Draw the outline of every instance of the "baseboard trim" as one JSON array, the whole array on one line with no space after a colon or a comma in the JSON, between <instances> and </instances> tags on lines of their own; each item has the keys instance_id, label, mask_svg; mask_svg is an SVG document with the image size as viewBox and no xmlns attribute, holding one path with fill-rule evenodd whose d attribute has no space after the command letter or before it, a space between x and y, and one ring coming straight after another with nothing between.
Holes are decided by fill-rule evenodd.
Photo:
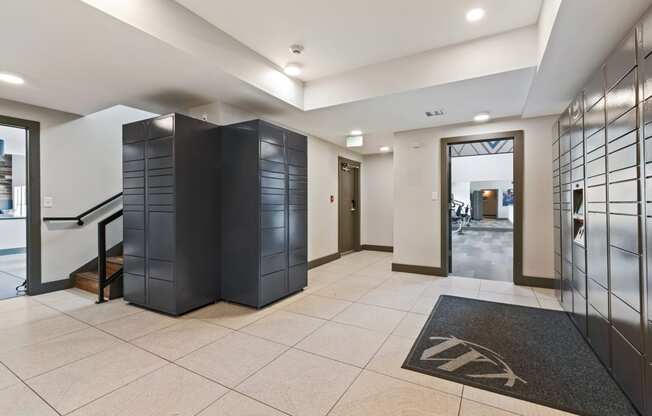
<instances>
[{"instance_id":1,"label":"baseboard trim","mask_svg":"<svg viewBox=\"0 0 652 416\"><path fill-rule=\"evenodd\" d=\"M36 287L28 287L28 293L30 296L43 294L52 292L71 288L73 285L73 281L69 279L47 282L43 283Z\"/></svg>"},{"instance_id":2,"label":"baseboard trim","mask_svg":"<svg viewBox=\"0 0 652 416\"><path fill-rule=\"evenodd\" d=\"M515 284L521 286L526 286L542 288L553 289L555 288L555 279L530 276L524 275L517 279L516 278Z\"/></svg>"},{"instance_id":3,"label":"baseboard trim","mask_svg":"<svg viewBox=\"0 0 652 416\"><path fill-rule=\"evenodd\" d=\"M373 245L369 245L365 244L361 246L362 251L363 250L375 251L386 252L393 252L393 246Z\"/></svg>"},{"instance_id":4,"label":"baseboard trim","mask_svg":"<svg viewBox=\"0 0 652 416\"><path fill-rule=\"evenodd\" d=\"M0 256L18 254L26 253L26 247L21 247L23 248L16 248L0 249Z\"/></svg>"},{"instance_id":5,"label":"baseboard trim","mask_svg":"<svg viewBox=\"0 0 652 416\"><path fill-rule=\"evenodd\" d=\"M445 275L442 269L438 267L427 266L392 263L392 271L409 273L429 275L436 276L445 276Z\"/></svg>"},{"instance_id":6,"label":"baseboard trim","mask_svg":"<svg viewBox=\"0 0 652 416\"><path fill-rule=\"evenodd\" d=\"M328 263L338 259L341 257L340 253L335 253L315 259L308 262L308 269L316 268L317 267Z\"/></svg>"}]
</instances>

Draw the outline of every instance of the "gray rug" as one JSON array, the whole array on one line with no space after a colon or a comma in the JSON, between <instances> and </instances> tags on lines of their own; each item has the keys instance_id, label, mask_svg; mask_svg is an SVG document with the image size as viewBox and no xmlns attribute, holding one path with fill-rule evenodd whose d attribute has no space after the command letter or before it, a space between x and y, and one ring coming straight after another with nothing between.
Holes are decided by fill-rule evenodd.
<instances>
[{"instance_id":1,"label":"gray rug","mask_svg":"<svg viewBox=\"0 0 652 416\"><path fill-rule=\"evenodd\" d=\"M403 365L404 368L581 415L602 416L636 416L637 412L600 362L581 335L564 312L525 307L450 296L441 296Z\"/></svg>"}]
</instances>

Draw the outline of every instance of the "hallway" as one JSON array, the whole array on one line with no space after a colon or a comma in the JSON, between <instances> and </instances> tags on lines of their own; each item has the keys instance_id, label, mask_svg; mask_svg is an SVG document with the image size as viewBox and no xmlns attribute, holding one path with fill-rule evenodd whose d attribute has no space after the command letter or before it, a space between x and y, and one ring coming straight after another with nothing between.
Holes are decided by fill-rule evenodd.
<instances>
[{"instance_id":1,"label":"hallway","mask_svg":"<svg viewBox=\"0 0 652 416\"><path fill-rule=\"evenodd\" d=\"M566 415L567 413L402 369L401 365L440 294L447 294L534 307L560 309L551 290L516 287L509 283L460 278L445 279L390 271L391 254L363 251L309 271L310 286L302 292L260 311L222 302L177 319L136 308L118 300L96 306L91 295L77 290L60 291L31 298L23 297L0 302L4 317L0 324L0 414L56 415L69 413L76 416L117 414L242 415L344 415L399 414L407 409L441 415L486 416L533 415Z\"/></svg>"}]
</instances>

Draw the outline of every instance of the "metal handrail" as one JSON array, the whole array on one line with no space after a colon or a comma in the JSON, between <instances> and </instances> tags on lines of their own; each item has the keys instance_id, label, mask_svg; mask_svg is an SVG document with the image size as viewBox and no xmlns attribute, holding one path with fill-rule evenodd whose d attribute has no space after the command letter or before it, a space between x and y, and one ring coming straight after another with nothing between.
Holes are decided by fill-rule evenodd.
<instances>
[{"instance_id":1,"label":"metal handrail","mask_svg":"<svg viewBox=\"0 0 652 416\"><path fill-rule=\"evenodd\" d=\"M104 201L91 208L76 216L72 217L44 217L42 221L76 221L78 226L82 226L84 223L83 218L106 205L121 197L124 194L121 192Z\"/></svg>"},{"instance_id":2,"label":"metal handrail","mask_svg":"<svg viewBox=\"0 0 652 416\"><path fill-rule=\"evenodd\" d=\"M98 299L97 303L104 303L104 289L111 284L122 275L122 269L116 272L107 279L106 272L106 226L110 223L123 215L123 210L120 210L98 222L98 281L99 279Z\"/></svg>"}]
</instances>

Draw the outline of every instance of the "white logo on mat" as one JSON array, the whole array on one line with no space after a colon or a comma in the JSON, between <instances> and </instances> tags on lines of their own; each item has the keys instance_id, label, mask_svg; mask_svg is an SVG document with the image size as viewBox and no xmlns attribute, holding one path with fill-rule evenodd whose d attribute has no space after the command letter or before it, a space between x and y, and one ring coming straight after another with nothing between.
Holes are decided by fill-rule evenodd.
<instances>
[{"instance_id":1,"label":"white logo on mat","mask_svg":"<svg viewBox=\"0 0 652 416\"><path fill-rule=\"evenodd\" d=\"M450 372L456 372L466 365L473 363L486 363L488 372L481 374L463 374L464 376L472 378L497 379L505 379L505 387L513 387L517 381L527 384L525 380L517 376L504 360L501 355L483 346L456 338L452 336L450 337L430 337L429 340L442 342L425 350L421 356L421 361L439 361L443 362L437 369ZM445 357L441 357L441 354L446 351L458 346L465 347L463 352L459 355L451 358Z\"/></svg>"}]
</instances>

